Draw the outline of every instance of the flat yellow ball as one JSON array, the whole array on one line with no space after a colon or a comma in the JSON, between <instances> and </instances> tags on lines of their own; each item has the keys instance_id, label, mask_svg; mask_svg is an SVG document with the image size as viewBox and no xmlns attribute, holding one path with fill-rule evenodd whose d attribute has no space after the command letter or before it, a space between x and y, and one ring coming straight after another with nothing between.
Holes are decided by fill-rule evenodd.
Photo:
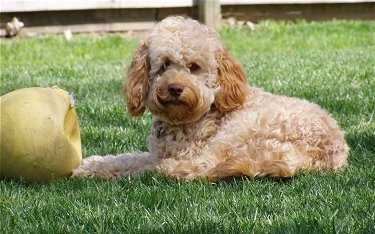
<instances>
[{"instance_id":1,"label":"flat yellow ball","mask_svg":"<svg viewBox=\"0 0 375 234\"><path fill-rule=\"evenodd\" d=\"M45 182L64 177L70 176L72 170L78 167L82 162L82 156L80 132L78 122L77 115L74 108L74 101L68 92L56 87L48 88L33 87L18 90L11 92L0 97L1 115L1 130L0 173L0 178L20 178L27 182Z\"/></svg>"}]
</instances>

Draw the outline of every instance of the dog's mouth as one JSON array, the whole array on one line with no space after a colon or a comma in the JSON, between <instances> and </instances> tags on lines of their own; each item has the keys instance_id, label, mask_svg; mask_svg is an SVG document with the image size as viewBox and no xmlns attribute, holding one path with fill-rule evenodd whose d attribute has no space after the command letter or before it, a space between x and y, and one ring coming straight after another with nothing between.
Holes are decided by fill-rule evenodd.
<instances>
[{"instance_id":1,"label":"dog's mouth","mask_svg":"<svg viewBox=\"0 0 375 234\"><path fill-rule=\"evenodd\" d=\"M172 87L174 90L169 91L168 89L162 88L166 86L161 86L161 88L155 90L152 94L152 98L150 101L148 106L153 115L157 116L164 121L175 125L180 124L192 123L200 118L204 114L208 111L211 104L211 99L206 102L205 96L201 94L200 90L193 86L189 86L185 85L182 93L178 92L177 87Z\"/></svg>"},{"instance_id":2,"label":"dog's mouth","mask_svg":"<svg viewBox=\"0 0 375 234\"><path fill-rule=\"evenodd\" d=\"M184 105L185 103L181 100L177 98L175 98L171 100L159 100L159 102L163 105Z\"/></svg>"}]
</instances>

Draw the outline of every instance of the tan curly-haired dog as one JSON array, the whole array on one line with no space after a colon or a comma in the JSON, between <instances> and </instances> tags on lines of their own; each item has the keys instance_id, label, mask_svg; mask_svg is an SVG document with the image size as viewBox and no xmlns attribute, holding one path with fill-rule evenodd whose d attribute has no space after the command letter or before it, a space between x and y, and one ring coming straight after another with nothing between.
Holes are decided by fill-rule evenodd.
<instances>
[{"instance_id":1,"label":"tan curly-haired dog","mask_svg":"<svg viewBox=\"0 0 375 234\"><path fill-rule=\"evenodd\" d=\"M96 156L85 158L83 164L72 173L75 177L88 177L117 178L147 171L155 171L179 179L191 180L197 178L207 178L211 180L240 176L255 177L259 176L290 177L300 171L323 170L336 171L347 164L348 148L342 132L332 117L317 105L300 99L274 95L248 85L245 73L241 65L232 58L214 30L198 23L194 20L181 17L169 17L160 22L144 39L137 50L130 66L124 91L129 113L133 116L141 116L147 107L154 117L149 140L149 152L137 152L120 155Z\"/></svg>"}]
</instances>

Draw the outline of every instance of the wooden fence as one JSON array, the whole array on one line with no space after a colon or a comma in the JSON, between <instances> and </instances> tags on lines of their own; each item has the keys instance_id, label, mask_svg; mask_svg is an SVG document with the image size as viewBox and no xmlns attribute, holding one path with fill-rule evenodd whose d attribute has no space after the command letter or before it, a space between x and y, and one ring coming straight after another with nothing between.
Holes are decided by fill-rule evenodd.
<instances>
[{"instance_id":1,"label":"wooden fence","mask_svg":"<svg viewBox=\"0 0 375 234\"><path fill-rule=\"evenodd\" d=\"M181 15L193 17L211 26L220 27L222 20L232 17L241 20L256 22L260 20L269 19L296 20L296 19L317 20L348 19L375 20L375 1L363 0L176 0L172 1L162 0L0 0L0 21L2 29L14 16L24 23L23 33L31 34L48 33L60 33L69 29L73 32L130 31L146 30L152 27L154 23L170 15Z\"/></svg>"}]
</instances>

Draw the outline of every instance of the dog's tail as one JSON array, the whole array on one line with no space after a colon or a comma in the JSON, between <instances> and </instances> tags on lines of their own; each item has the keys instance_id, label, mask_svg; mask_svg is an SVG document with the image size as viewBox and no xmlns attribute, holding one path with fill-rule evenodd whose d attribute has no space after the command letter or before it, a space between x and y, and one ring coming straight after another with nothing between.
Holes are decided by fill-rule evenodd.
<instances>
[{"instance_id":1,"label":"dog's tail","mask_svg":"<svg viewBox=\"0 0 375 234\"><path fill-rule=\"evenodd\" d=\"M230 157L226 159L226 161L220 163L214 168L210 171L208 176L211 181L215 181L226 178L231 177L239 177L243 176L252 178L257 177L261 177L268 176L272 177L285 178L292 177L294 174L294 170L291 169L285 161L279 160L264 160L260 162L255 161L247 157L236 156L238 157Z\"/></svg>"}]
</instances>

